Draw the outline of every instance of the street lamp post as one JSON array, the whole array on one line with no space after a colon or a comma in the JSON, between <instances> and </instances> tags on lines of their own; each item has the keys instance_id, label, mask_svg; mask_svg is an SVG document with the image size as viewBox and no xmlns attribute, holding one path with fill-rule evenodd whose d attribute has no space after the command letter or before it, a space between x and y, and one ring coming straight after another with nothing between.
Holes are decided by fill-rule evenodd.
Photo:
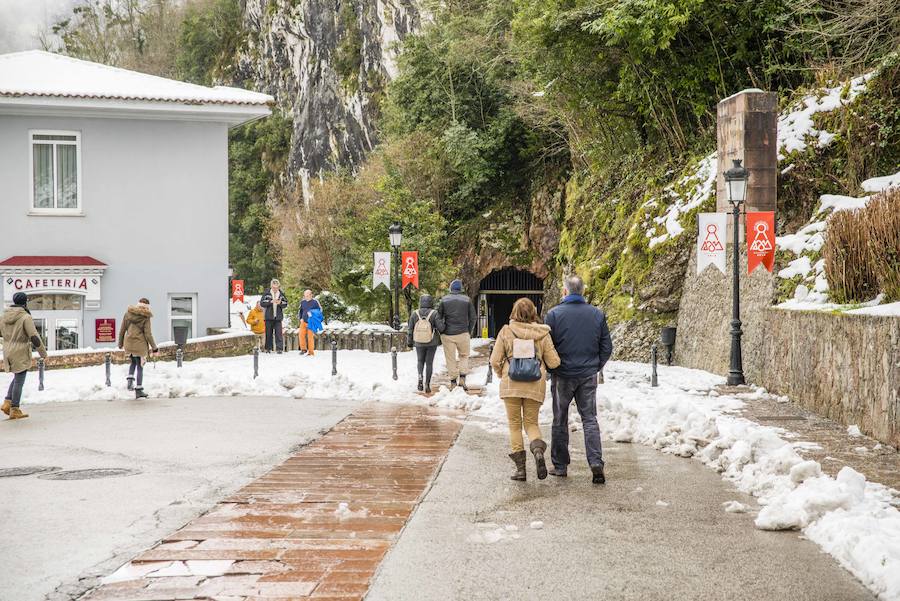
<instances>
[{"instance_id":1,"label":"street lamp post","mask_svg":"<svg viewBox=\"0 0 900 601\"><path fill-rule=\"evenodd\" d=\"M399 305L400 301L400 248L402 241L402 228L400 224L395 222L389 228L389 234L390 242L394 255L394 303L393 328L400 331L400 309Z\"/></svg>"},{"instance_id":2,"label":"street lamp post","mask_svg":"<svg viewBox=\"0 0 900 601\"><path fill-rule=\"evenodd\" d=\"M742 334L740 315L740 222L741 206L745 201L748 173L747 169L741 165L741 160L733 160L733 166L724 172L724 177L728 193L728 198L733 210L734 229L733 246L733 310L730 333L731 337L730 366L727 382L729 386L744 385L745 381L742 364L741 338Z\"/></svg>"}]
</instances>

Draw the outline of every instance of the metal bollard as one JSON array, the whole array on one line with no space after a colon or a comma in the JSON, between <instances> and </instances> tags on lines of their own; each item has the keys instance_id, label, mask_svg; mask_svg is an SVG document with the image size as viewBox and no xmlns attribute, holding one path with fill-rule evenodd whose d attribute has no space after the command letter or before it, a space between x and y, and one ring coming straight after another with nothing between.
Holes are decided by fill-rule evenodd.
<instances>
[{"instance_id":1,"label":"metal bollard","mask_svg":"<svg viewBox=\"0 0 900 601\"><path fill-rule=\"evenodd\" d=\"M657 366L657 347L654 343L651 348L651 387L658 387Z\"/></svg>"},{"instance_id":2,"label":"metal bollard","mask_svg":"<svg viewBox=\"0 0 900 601\"><path fill-rule=\"evenodd\" d=\"M176 359L177 367L180 368L182 367L183 353L183 348L179 345L176 350Z\"/></svg>"},{"instance_id":3,"label":"metal bollard","mask_svg":"<svg viewBox=\"0 0 900 601\"><path fill-rule=\"evenodd\" d=\"M336 339L333 336L330 343L331 347L332 361L332 376L337 375L337 352L338 344Z\"/></svg>"},{"instance_id":4,"label":"metal bollard","mask_svg":"<svg viewBox=\"0 0 900 601\"><path fill-rule=\"evenodd\" d=\"M490 359L487 368L486 384L492 383L492 377L493 373L492 368L490 364ZM492 342L489 347L489 357L493 354L494 346L494 342Z\"/></svg>"},{"instance_id":5,"label":"metal bollard","mask_svg":"<svg viewBox=\"0 0 900 601\"><path fill-rule=\"evenodd\" d=\"M111 387L111 353L107 352L105 355L105 371L106 379L105 383L107 387Z\"/></svg>"},{"instance_id":6,"label":"metal bollard","mask_svg":"<svg viewBox=\"0 0 900 601\"><path fill-rule=\"evenodd\" d=\"M257 345L253 350L253 377L255 380L258 376L259 370L259 348Z\"/></svg>"},{"instance_id":7,"label":"metal bollard","mask_svg":"<svg viewBox=\"0 0 900 601\"><path fill-rule=\"evenodd\" d=\"M45 361L43 358L39 358L37 363L38 365L39 384L38 388L39 392L44 390Z\"/></svg>"},{"instance_id":8,"label":"metal bollard","mask_svg":"<svg viewBox=\"0 0 900 601\"><path fill-rule=\"evenodd\" d=\"M392 346L391 350L392 362L393 380L398 380L397 363L397 348Z\"/></svg>"}]
</instances>

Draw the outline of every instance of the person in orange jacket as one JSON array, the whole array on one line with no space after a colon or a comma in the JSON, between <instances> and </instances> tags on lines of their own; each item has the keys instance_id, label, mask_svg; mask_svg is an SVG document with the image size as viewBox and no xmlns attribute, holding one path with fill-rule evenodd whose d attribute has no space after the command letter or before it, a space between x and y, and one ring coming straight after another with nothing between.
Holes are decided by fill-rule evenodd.
<instances>
[{"instance_id":1,"label":"person in orange jacket","mask_svg":"<svg viewBox=\"0 0 900 601\"><path fill-rule=\"evenodd\" d=\"M257 301L255 306L249 313L246 319L246 323L250 326L252 332L256 335L258 348L264 346L265 326L264 313L259 301Z\"/></svg>"}]
</instances>

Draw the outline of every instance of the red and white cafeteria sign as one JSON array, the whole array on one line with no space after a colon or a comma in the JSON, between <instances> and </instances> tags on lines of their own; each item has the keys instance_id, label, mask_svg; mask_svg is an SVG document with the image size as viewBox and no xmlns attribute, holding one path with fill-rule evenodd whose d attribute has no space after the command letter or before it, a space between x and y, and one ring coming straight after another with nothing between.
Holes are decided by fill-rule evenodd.
<instances>
[{"instance_id":1,"label":"red and white cafeteria sign","mask_svg":"<svg viewBox=\"0 0 900 601\"><path fill-rule=\"evenodd\" d=\"M92 275L62 274L57 275L51 274L16 274L4 276L3 281L4 302L11 303L14 294L21 292L31 295L36 294L78 294L84 296L86 301L99 301L101 297L100 275Z\"/></svg>"},{"instance_id":2,"label":"red and white cafeteria sign","mask_svg":"<svg viewBox=\"0 0 900 601\"><path fill-rule=\"evenodd\" d=\"M747 212L746 217L746 234L748 258L748 273L752 273L757 266L761 264L771 273L773 269L775 254L775 235L774 212Z\"/></svg>"}]
</instances>

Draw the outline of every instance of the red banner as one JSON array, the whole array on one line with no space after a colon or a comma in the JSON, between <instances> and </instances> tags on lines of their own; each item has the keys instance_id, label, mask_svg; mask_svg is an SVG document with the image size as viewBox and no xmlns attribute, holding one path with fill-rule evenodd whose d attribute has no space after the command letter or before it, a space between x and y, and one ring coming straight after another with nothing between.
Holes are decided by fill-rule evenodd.
<instances>
[{"instance_id":1,"label":"red banner","mask_svg":"<svg viewBox=\"0 0 900 601\"><path fill-rule=\"evenodd\" d=\"M244 302L244 280L232 280L232 302L239 301Z\"/></svg>"},{"instance_id":2,"label":"red banner","mask_svg":"<svg viewBox=\"0 0 900 601\"><path fill-rule=\"evenodd\" d=\"M95 320L95 341L98 343L111 343L117 341L116 324L116 320L112 318L99 318Z\"/></svg>"},{"instance_id":3,"label":"red banner","mask_svg":"<svg viewBox=\"0 0 900 601\"><path fill-rule=\"evenodd\" d=\"M415 288L419 289L419 278L418 255L417 251L404 251L402 254L401 272L402 280L401 287L405 288L411 283Z\"/></svg>"},{"instance_id":4,"label":"red banner","mask_svg":"<svg viewBox=\"0 0 900 601\"><path fill-rule=\"evenodd\" d=\"M747 212L746 217L746 235L748 254L748 273L752 273L757 266L761 264L771 273L773 269L775 253L775 235L774 212Z\"/></svg>"}]
</instances>

